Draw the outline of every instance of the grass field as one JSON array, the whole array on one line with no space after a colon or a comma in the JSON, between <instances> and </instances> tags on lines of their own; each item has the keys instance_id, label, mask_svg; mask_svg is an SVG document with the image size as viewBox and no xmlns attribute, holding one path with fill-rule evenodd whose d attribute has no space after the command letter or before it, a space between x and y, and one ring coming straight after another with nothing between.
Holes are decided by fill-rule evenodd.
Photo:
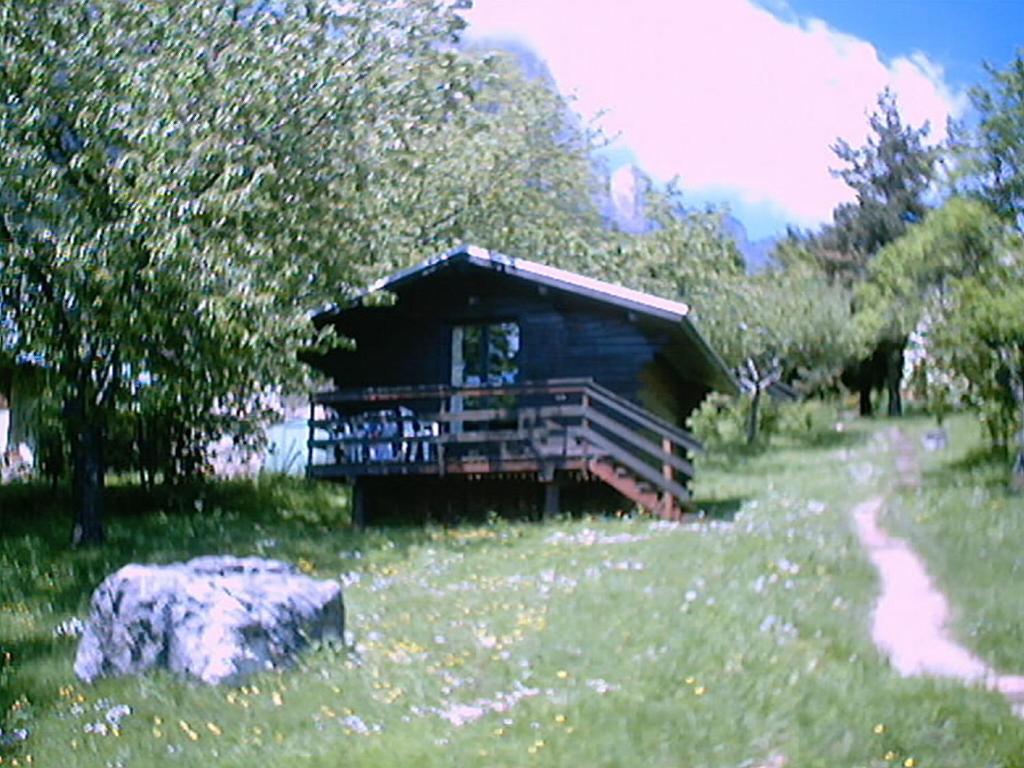
<instances>
[{"instance_id":1,"label":"grass field","mask_svg":"<svg viewBox=\"0 0 1024 768\"><path fill-rule=\"evenodd\" d=\"M876 584L848 526L849 507L890 482L888 447L874 426L862 423L825 448L788 447L702 470L697 492L710 518L696 525L672 526L641 519L564 520L545 525L501 523L459 528L380 529L357 535L343 527L344 501L328 487L279 482L260 486L218 486L188 500L145 500L128 488L114 498L122 513L111 518L109 547L94 552L68 552L66 520L32 491L1 489L0 503L23 512L0 538L0 686L6 731L27 729L27 739L6 750L3 764L50 766L373 766L496 765L609 766L1024 766L1024 727L1000 696L942 681L900 679L871 646L867 626ZM71 674L75 641L54 631L64 620L84 616L90 591L108 573L129 560L164 562L212 552L266 555L290 560L316 575L344 579L353 647L312 649L293 670L257 677L243 688L206 688L160 674L83 686Z\"/></svg>"},{"instance_id":2,"label":"grass field","mask_svg":"<svg viewBox=\"0 0 1024 768\"><path fill-rule=\"evenodd\" d=\"M906 430L914 436L924 473L920 491L905 491L893 499L887 521L894 531L909 538L926 559L934 577L951 600L957 617L954 627L961 641L998 669L1009 673L1024 674L1024 497L1008 490L1009 461L986 455L980 427L975 419L966 416L953 419L948 425L951 442L949 450L930 453L921 449L920 435L934 424L919 421Z\"/></svg>"}]
</instances>

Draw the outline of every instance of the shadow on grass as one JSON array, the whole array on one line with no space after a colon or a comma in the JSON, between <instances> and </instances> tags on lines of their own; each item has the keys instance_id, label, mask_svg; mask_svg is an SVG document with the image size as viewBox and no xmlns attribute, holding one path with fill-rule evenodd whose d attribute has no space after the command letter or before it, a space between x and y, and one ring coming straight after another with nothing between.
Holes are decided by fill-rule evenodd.
<instances>
[{"instance_id":1,"label":"shadow on grass","mask_svg":"<svg viewBox=\"0 0 1024 768\"><path fill-rule=\"evenodd\" d=\"M702 499L698 498L691 501L693 508L702 512L707 520L732 521L746 498L739 497L719 499Z\"/></svg>"},{"instance_id":2,"label":"shadow on grass","mask_svg":"<svg viewBox=\"0 0 1024 768\"><path fill-rule=\"evenodd\" d=\"M993 491L1004 491L1008 496L1014 493L1010 486L1011 472L1013 459L1007 451L989 446L971 450L958 459L942 462L926 469L923 474L928 486L938 488L951 488L968 483L982 485Z\"/></svg>"},{"instance_id":3,"label":"shadow on grass","mask_svg":"<svg viewBox=\"0 0 1024 768\"><path fill-rule=\"evenodd\" d=\"M870 432L864 429L857 428L840 431L826 430L797 434L776 434L768 441L760 440L751 445L744 443L732 443L708 446L698 459L701 464L719 469L727 468L766 456L779 449L850 449L862 446L870 438Z\"/></svg>"},{"instance_id":4,"label":"shadow on grass","mask_svg":"<svg viewBox=\"0 0 1024 768\"><path fill-rule=\"evenodd\" d=\"M148 489L114 481L105 496L107 541L102 546L78 549L70 547L71 507L68 489L40 484L0 485L0 724L9 705L24 694L36 708L50 706L59 696L55 677L62 677L78 643L55 635L56 626L72 616L85 618L91 593L105 577L129 562L166 563L208 554L256 555L298 563L305 560L316 578L337 578L341 573L409 559L418 546L443 546L468 551L495 541L441 536L436 528L408 525L355 531L349 524L348 494L342 487L320 482L271 478L258 481L210 482Z\"/></svg>"}]
</instances>

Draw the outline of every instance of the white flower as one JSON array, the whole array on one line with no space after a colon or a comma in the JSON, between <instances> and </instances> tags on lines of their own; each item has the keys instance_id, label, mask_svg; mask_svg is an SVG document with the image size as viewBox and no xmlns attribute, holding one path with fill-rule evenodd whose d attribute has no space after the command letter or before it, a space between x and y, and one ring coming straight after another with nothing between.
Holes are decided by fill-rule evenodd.
<instances>
[{"instance_id":1,"label":"white flower","mask_svg":"<svg viewBox=\"0 0 1024 768\"><path fill-rule=\"evenodd\" d=\"M599 678L587 680L585 684L597 693L602 695L613 691L618 690L618 686L610 683L602 679Z\"/></svg>"}]
</instances>

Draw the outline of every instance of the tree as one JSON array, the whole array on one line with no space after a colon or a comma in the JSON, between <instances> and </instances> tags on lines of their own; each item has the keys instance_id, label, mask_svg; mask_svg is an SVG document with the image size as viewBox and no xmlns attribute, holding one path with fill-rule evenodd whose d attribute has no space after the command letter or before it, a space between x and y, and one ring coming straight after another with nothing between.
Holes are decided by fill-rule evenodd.
<instances>
[{"instance_id":1,"label":"tree","mask_svg":"<svg viewBox=\"0 0 1024 768\"><path fill-rule=\"evenodd\" d=\"M1024 270L1020 240L997 215L981 201L954 197L881 251L869 266L869 279L858 288L859 321L870 336L918 334L923 344L916 375L925 382L930 406L940 419L953 401L961 398L979 408L994 445L1007 450L1012 436L1024 425L1024 306ZM1024 487L1024 445L1017 447L1014 476L1017 485Z\"/></svg>"},{"instance_id":2,"label":"tree","mask_svg":"<svg viewBox=\"0 0 1024 768\"><path fill-rule=\"evenodd\" d=\"M857 288L858 325L866 338L907 338L913 334L925 342L924 355L917 361L915 374L922 383L931 408L940 418L948 407L956 380L950 377L938 349L930 349L926 343L931 328L946 322L951 312L951 289L956 280L977 274L994 262L1004 240L1004 226L982 203L964 198L953 198L940 208L930 212L922 222L913 226L901 237L883 248L869 266L868 279Z\"/></svg>"},{"instance_id":3,"label":"tree","mask_svg":"<svg viewBox=\"0 0 1024 768\"><path fill-rule=\"evenodd\" d=\"M734 240L725 230L722 214L713 210L699 211L687 210L683 204L681 195L674 183L663 189L649 188L643 205L650 225L643 233L607 232L604 247L592 252L601 276L605 279L657 295L686 300L723 277L740 275L743 271L743 260Z\"/></svg>"},{"instance_id":4,"label":"tree","mask_svg":"<svg viewBox=\"0 0 1024 768\"><path fill-rule=\"evenodd\" d=\"M959 139L953 143L963 161L961 175L965 180L964 191L974 192L999 215L1019 230L1024 231L1024 56L1019 52L1004 71L985 65L992 81L987 87L979 85L970 90L970 101L979 118L976 128L968 131L961 127Z\"/></svg>"},{"instance_id":5,"label":"tree","mask_svg":"<svg viewBox=\"0 0 1024 768\"><path fill-rule=\"evenodd\" d=\"M1012 436L1018 436L1011 481L1017 489L1024 490L1024 320L1024 266L1018 250L1012 257L956 284L952 297L950 313L935 331L937 346L942 349L951 366L973 384L973 393L994 444L1005 450L1009 448Z\"/></svg>"},{"instance_id":6,"label":"tree","mask_svg":"<svg viewBox=\"0 0 1024 768\"><path fill-rule=\"evenodd\" d=\"M57 0L28 0L7 6L0 15L0 288L0 303L13 331L13 347L42 357L71 449L77 544L101 540L105 439L112 416L146 397L197 426L197 414L233 415L250 405L266 387L301 374L291 350L310 338L305 311L318 300L354 285L377 252L360 250L367 227L389 225L369 218L380 209L374 172L403 165L405 145L423 143L448 123L459 124L472 86L472 67L450 48L462 21L453 11L424 0L367 2L346 6L315 0L264 5L198 0L137 6L109 0L82 4Z\"/></svg>"},{"instance_id":7,"label":"tree","mask_svg":"<svg viewBox=\"0 0 1024 768\"><path fill-rule=\"evenodd\" d=\"M1019 237L1015 237L1004 222L983 203L971 199L953 198L880 252L870 266L869 280L858 289L858 321L867 326L867 333L878 336L881 327L890 335L907 335L915 331L923 340L919 376L928 384L929 403L939 417L959 393L980 410L994 445L1006 449L1012 436L1024 423L1024 293L1020 288L1024 274ZM1019 451L1016 463L1018 484L1023 479L1024 459Z\"/></svg>"},{"instance_id":8,"label":"tree","mask_svg":"<svg viewBox=\"0 0 1024 768\"><path fill-rule=\"evenodd\" d=\"M763 396L778 382L788 379L815 387L838 375L843 363L856 349L848 292L842 287L831 283L811 270L795 269L791 271L770 271L755 276L737 275L708 283L695 296L698 321L724 359L735 371L751 401L747 430L747 443L752 444L757 440L760 408Z\"/></svg>"},{"instance_id":9,"label":"tree","mask_svg":"<svg viewBox=\"0 0 1024 768\"><path fill-rule=\"evenodd\" d=\"M582 126L566 100L544 79L526 77L519 62L507 53L470 51L476 70L472 104L465 117L465 125L444 132L440 146L435 141L423 154L433 159L428 171L419 181L419 211L405 219L414 233L407 259L421 259L424 245L436 252L467 241L515 255L522 254L551 265L593 270L592 254L602 247L606 234L596 203L598 178L590 155L597 136Z\"/></svg>"},{"instance_id":10,"label":"tree","mask_svg":"<svg viewBox=\"0 0 1024 768\"><path fill-rule=\"evenodd\" d=\"M857 288L858 320L870 337L904 337L911 333L929 310L940 311L954 279L974 275L993 261L1003 235L1003 226L981 203L963 198L952 198L941 207L927 214L922 222L911 227L904 235L885 246L869 265L867 279Z\"/></svg>"},{"instance_id":11,"label":"tree","mask_svg":"<svg viewBox=\"0 0 1024 768\"><path fill-rule=\"evenodd\" d=\"M924 144L929 130L927 123L919 128L904 125L898 111L895 96L887 89L878 96L878 110L869 117L871 133L865 146L856 149L840 138L832 149L846 166L834 171L856 194L856 202L842 204L834 211L834 222L816 240L815 244L822 266L833 278L850 287L866 277L869 263L882 248L902 235L910 225L921 220L928 209L926 199L934 177L937 151ZM860 391L862 416L871 414L871 391L882 384L888 389L888 415L900 415L902 408L900 392L905 337L882 334L871 346L871 354L847 370L845 379Z\"/></svg>"},{"instance_id":12,"label":"tree","mask_svg":"<svg viewBox=\"0 0 1024 768\"><path fill-rule=\"evenodd\" d=\"M831 149L845 166L832 171L856 193L856 202L842 204L836 209L831 234L832 242L840 252L864 259L859 268L861 277L868 260L887 244L902 235L910 225L921 220L928 209L926 199L935 174L936 150L924 145L930 128L927 123L919 128L903 125L894 93L887 89L878 96L878 109L869 116L870 133L866 145L855 149L841 138Z\"/></svg>"},{"instance_id":13,"label":"tree","mask_svg":"<svg viewBox=\"0 0 1024 768\"><path fill-rule=\"evenodd\" d=\"M311 340L307 311L349 295L383 274L466 240L576 268L590 266L609 243L592 194L597 179L589 154L594 138L547 82L528 79L509 57L460 47L458 4L431 0L372 0L344 5L324 0L155 2L141 8L112 0L97 0L86 9L70 0L28 0L0 13L0 305L16 351L40 355L48 369L54 413L71 445L78 543L100 540L105 455L112 433L140 435L137 464L171 473L196 471L209 440L241 429L269 391L297 382L303 374L293 351Z\"/></svg>"}]
</instances>

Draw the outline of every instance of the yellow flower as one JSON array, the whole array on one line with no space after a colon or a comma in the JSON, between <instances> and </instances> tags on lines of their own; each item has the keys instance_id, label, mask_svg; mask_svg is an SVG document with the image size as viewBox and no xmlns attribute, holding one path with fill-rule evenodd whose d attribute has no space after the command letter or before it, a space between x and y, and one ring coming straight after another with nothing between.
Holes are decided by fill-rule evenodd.
<instances>
[{"instance_id":1,"label":"yellow flower","mask_svg":"<svg viewBox=\"0 0 1024 768\"><path fill-rule=\"evenodd\" d=\"M280 693L278 691L274 691L271 698L275 706L283 706L283 700Z\"/></svg>"},{"instance_id":2,"label":"yellow flower","mask_svg":"<svg viewBox=\"0 0 1024 768\"><path fill-rule=\"evenodd\" d=\"M879 723L874 726L873 731L876 734L880 734L884 733L886 729L884 724Z\"/></svg>"},{"instance_id":3,"label":"yellow flower","mask_svg":"<svg viewBox=\"0 0 1024 768\"><path fill-rule=\"evenodd\" d=\"M222 730L215 724L209 721L206 725L207 728L213 735L218 736L222 735Z\"/></svg>"},{"instance_id":4,"label":"yellow flower","mask_svg":"<svg viewBox=\"0 0 1024 768\"><path fill-rule=\"evenodd\" d=\"M884 756L884 760L888 761L892 761L898 757L896 753L890 750L886 752Z\"/></svg>"},{"instance_id":5,"label":"yellow flower","mask_svg":"<svg viewBox=\"0 0 1024 768\"><path fill-rule=\"evenodd\" d=\"M903 765L907 768L913 768L917 765L917 761L911 757L907 757L904 761Z\"/></svg>"},{"instance_id":6,"label":"yellow flower","mask_svg":"<svg viewBox=\"0 0 1024 768\"><path fill-rule=\"evenodd\" d=\"M567 718L564 714L557 714L554 719L556 723L560 724L565 723Z\"/></svg>"},{"instance_id":7,"label":"yellow flower","mask_svg":"<svg viewBox=\"0 0 1024 768\"><path fill-rule=\"evenodd\" d=\"M688 685L692 685L696 682L695 678L691 676L687 676L685 679L685 683Z\"/></svg>"},{"instance_id":8,"label":"yellow flower","mask_svg":"<svg viewBox=\"0 0 1024 768\"><path fill-rule=\"evenodd\" d=\"M556 674L559 679L564 679L568 678L569 674L567 671L563 670L559 670Z\"/></svg>"},{"instance_id":9,"label":"yellow flower","mask_svg":"<svg viewBox=\"0 0 1024 768\"><path fill-rule=\"evenodd\" d=\"M698 696L703 696L706 692L706 688L703 686L698 686L694 688L694 694Z\"/></svg>"},{"instance_id":10,"label":"yellow flower","mask_svg":"<svg viewBox=\"0 0 1024 768\"><path fill-rule=\"evenodd\" d=\"M183 720L179 720L179 725L180 729L184 732L189 739L193 741L197 741L199 737L197 733L193 730L187 722Z\"/></svg>"}]
</instances>

